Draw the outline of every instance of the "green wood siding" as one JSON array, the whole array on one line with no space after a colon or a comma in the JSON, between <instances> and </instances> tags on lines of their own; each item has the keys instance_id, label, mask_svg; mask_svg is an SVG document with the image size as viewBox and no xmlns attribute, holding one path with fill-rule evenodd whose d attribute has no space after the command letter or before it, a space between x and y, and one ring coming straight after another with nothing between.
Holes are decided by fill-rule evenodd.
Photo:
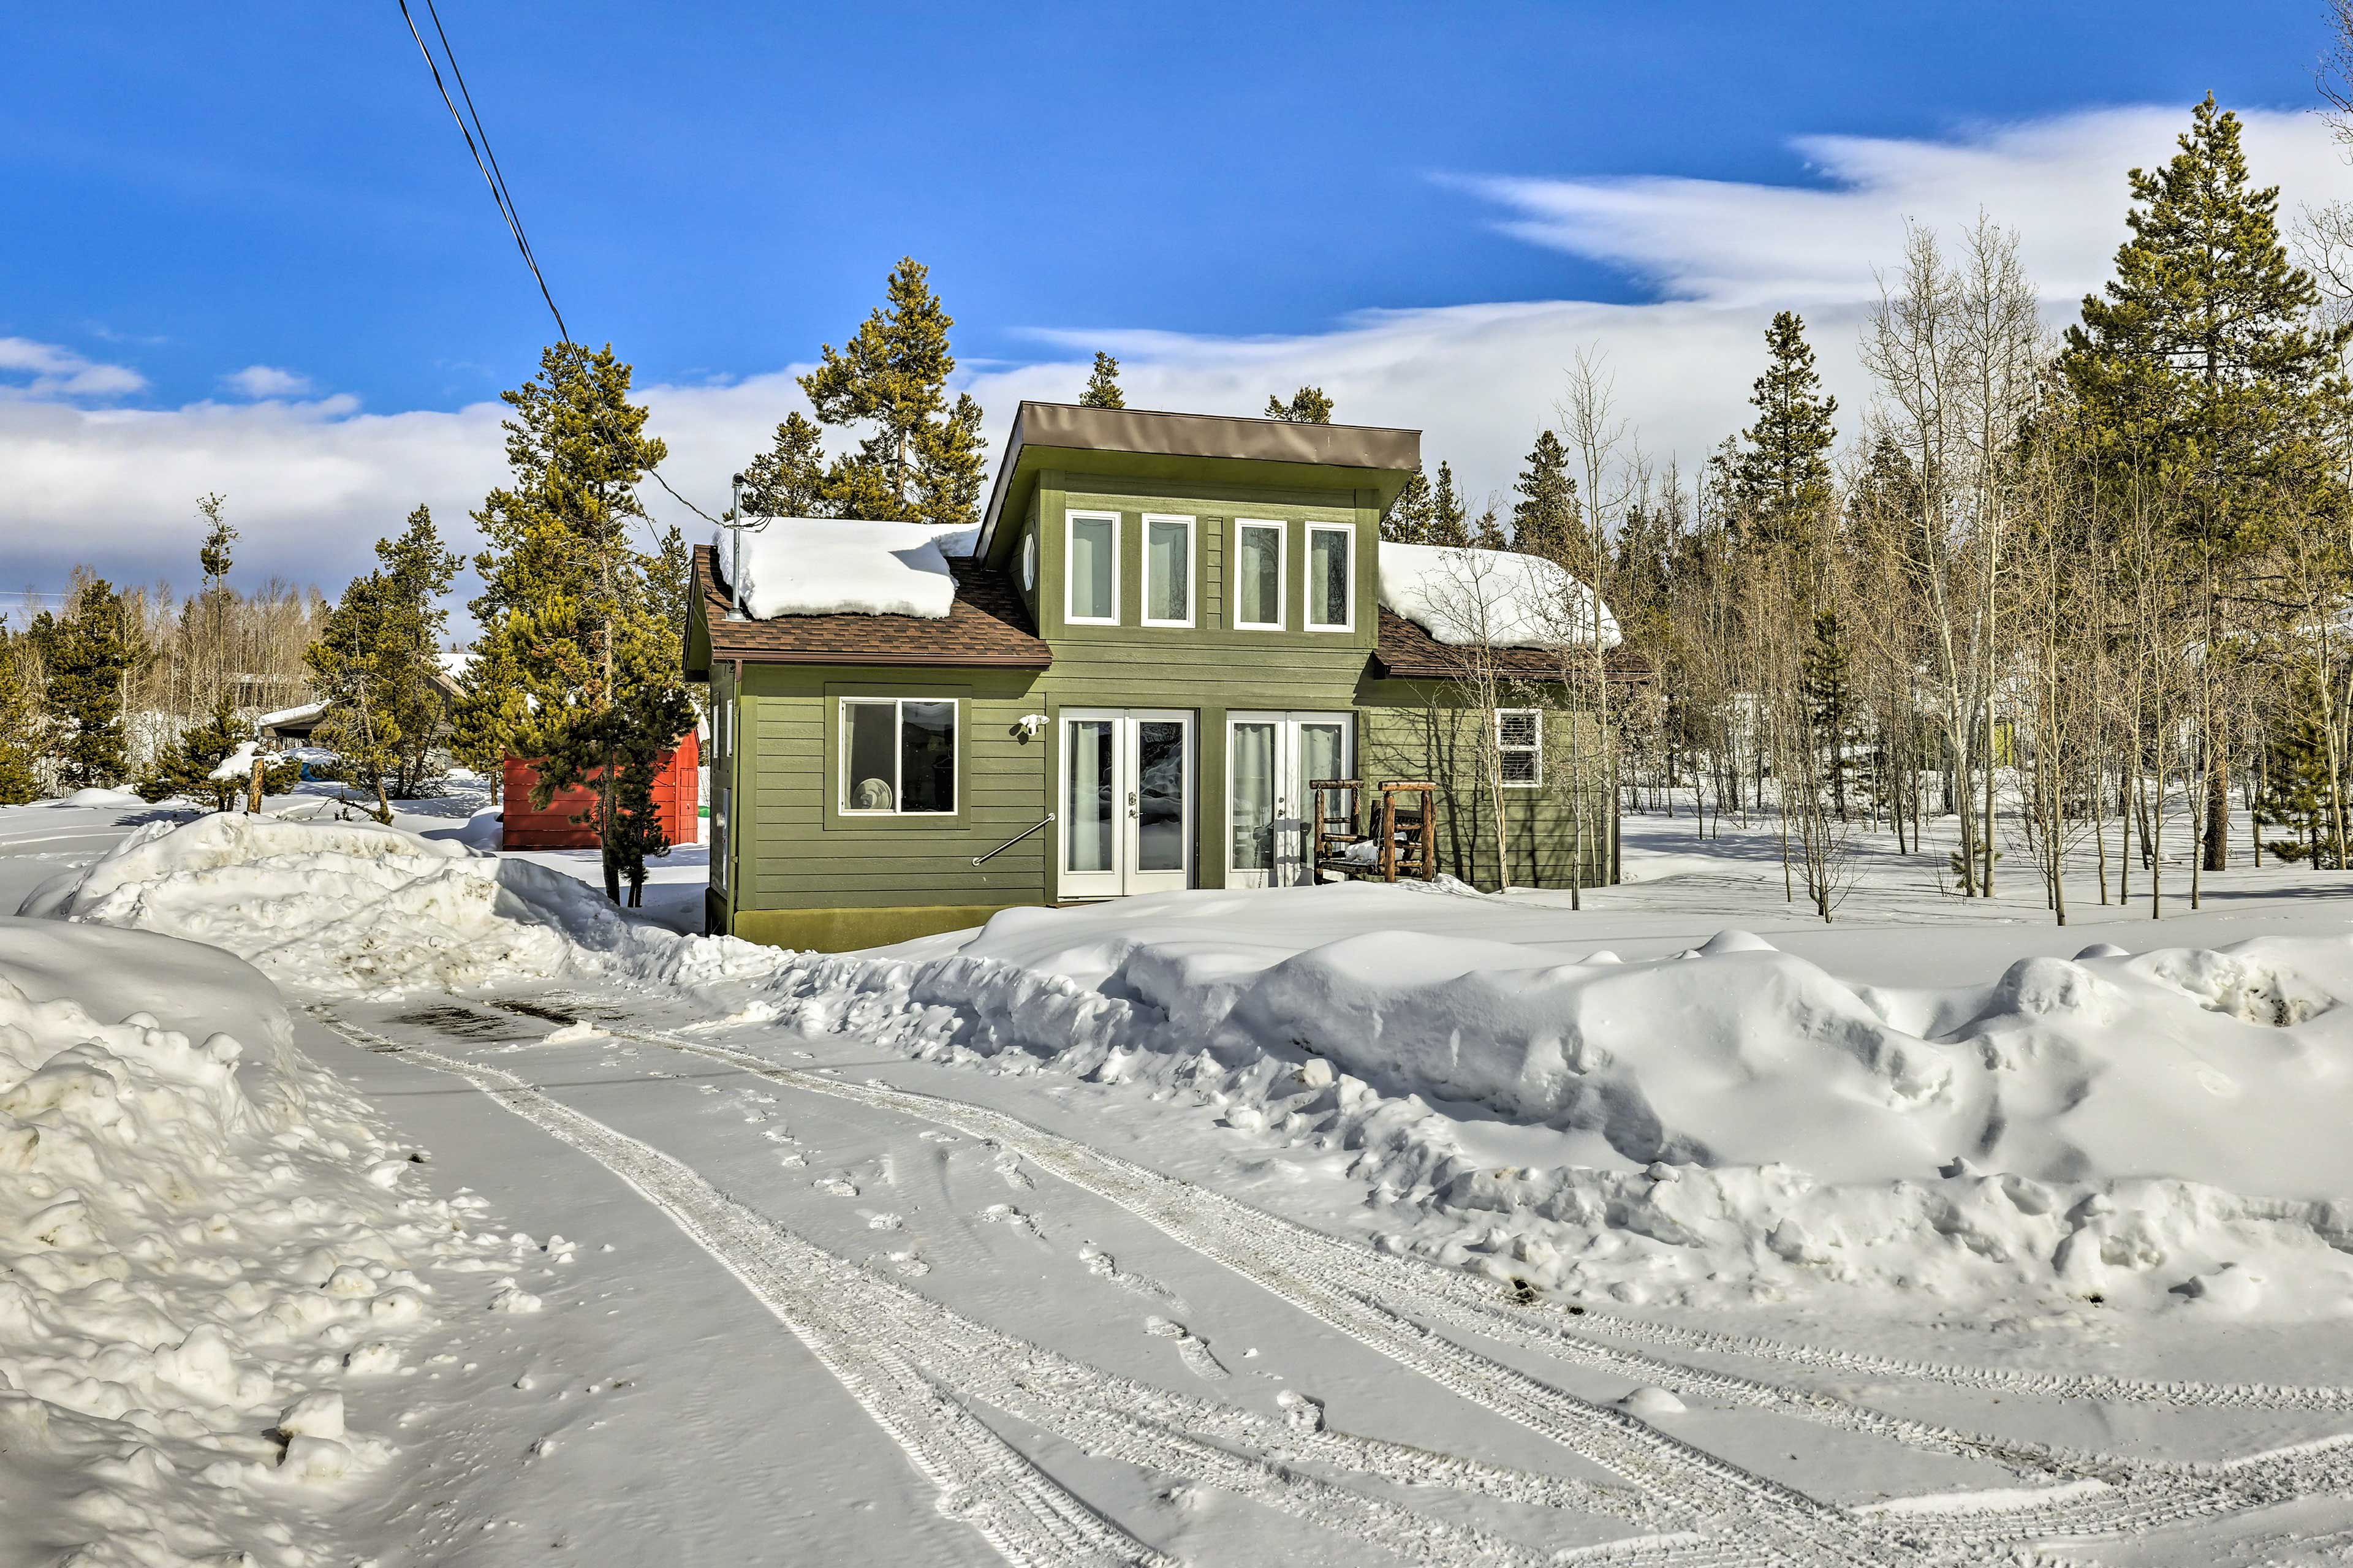
<instances>
[{"instance_id":1,"label":"green wood siding","mask_svg":"<svg viewBox=\"0 0 2353 1568\"><path fill-rule=\"evenodd\" d=\"M1029 672L884 670L869 668L756 665L745 667L741 727L750 823L741 840L743 909L796 909L926 905L997 906L1043 900L1046 893L1040 834L978 866L970 861L1036 823L1045 809L1044 737L1026 741L1018 733L1018 719L1038 708ZM953 816L865 817L841 815L838 713L843 696L952 698L958 702L958 808Z\"/></svg>"},{"instance_id":2,"label":"green wood siding","mask_svg":"<svg viewBox=\"0 0 2353 1568\"><path fill-rule=\"evenodd\" d=\"M1060 780L1060 717L1063 709L1178 709L1196 715L1194 886L1222 888L1226 870L1226 722L1232 710L1351 710L1376 638L1378 504L1374 491L1281 489L1196 479L1182 485L1049 469L1036 491L1040 541L1040 630L1053 645L1055 663L1037 683L1046 711L1056 720L1047 750L1048 779ZM1119 518L1119 626L1070 625L1063 617L1068 512L1115 511ZM1228 568L1236 517L1285 524L1284 630L1267 631L1233 628ZM1148 513L1194 517L1196 613L1190 628L1143 626L1143 517ZM1306 524L1344 523L1354 528L1355 625L1345 633L1304 628ZM1060 821L1046 832L1050 867L1060 866Z\"/></svg>"},{"instance_id":3,"label":"green wood siding","mask_svg":"<svg viewBox=\"0 0 2353 1568\"><path fill-rule=\"evenodd\" d=\"M1464 707L1443 682L1366 679L1359 691L1362 773L1367 783L1425 776L1439 786L1438 868L1490 891L1498 886L1493 793L1486 783L1482 732L1493 717L1487 710ZM1537 787L1507 787L1501 791L1513 886L1554 888L1608 883L1608 792L1595 780L1596 727L1588 715L1556 708L1543 710L1543 783Z\"/></svg>"}]
</instances>

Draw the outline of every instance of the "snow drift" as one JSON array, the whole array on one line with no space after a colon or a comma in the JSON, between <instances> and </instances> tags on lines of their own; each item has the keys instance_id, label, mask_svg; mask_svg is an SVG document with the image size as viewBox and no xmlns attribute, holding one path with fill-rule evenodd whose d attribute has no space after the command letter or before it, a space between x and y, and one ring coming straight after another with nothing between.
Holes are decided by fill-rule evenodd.
<instances>
[{"instance_id":1,"label":"snow drift","mask_svg":"<svg viewBox=\"0 0 2353 1568\"><path fill-rule=\"evenodd\" d=\"M1195 1105L1245 1140L1322 1152L1365 1185L1383 1244L1560 1289L1626 1300L1774 1300L1851 1285L1966 1300L2099 1300L2148 1310L2291 1316L2353 1310L2353 938L2260 939L2225 948L2025 959L1984 985L1929 990L1859 987L1739 931L1676 956L1625 963L1601 952L1579 962L1484 934L1495 900L1381 887L1159 895L1095 910L1008 910L978 934L925 940L900 956L792 954L646 929L567 878L382 829L220 816L145 831L38 902L47 910L229 944L288 982L329 994L596 978L673 990L715 1019L849 1033L933 1059L1148 1083L1156 1097Z\"/></svg>"},{"instance_id":2,"label":"snow drift","mask_svg":"<svg viewBox=\"0 0 2353 1568\"><path fill-rule=\"evenodd\" d=\"M456 1205L403 1193L410 1163L381 1137L354 1097L291 1048L289 1022L270 982L229 955L153 936L0 918L0 1509L7 1521L0 1560L100 1565L309 1561L290 1527L334 1502L343 1482L385 1465L393 1447L367 1431L377 1395L439 1311L414 1268L472 1258Z\"/></svg>"}]
</instances>

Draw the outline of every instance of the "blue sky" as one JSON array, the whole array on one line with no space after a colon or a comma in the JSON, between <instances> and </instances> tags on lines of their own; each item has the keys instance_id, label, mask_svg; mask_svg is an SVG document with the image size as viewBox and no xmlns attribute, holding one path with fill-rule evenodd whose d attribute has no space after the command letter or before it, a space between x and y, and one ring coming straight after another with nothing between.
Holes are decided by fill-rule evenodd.
<instances>
[{"instance_id":1,"label":"blue sky","mask_svg":"<svg viewBox=\"0 0 2353 1568\"><path fill-rule=\"evenodd\" d=\"M1564 231L1492 179L1504 175L1593 194L1623 176L1766 195L1852 185L1819 138L1929 150L2117 106L2155 105L2179 117L2208 89L2236 108L2307 110L2326 22L2322 5L2021 5L805 7L443 3L443 15L558 299L580 337L613 341L648 384L756 386L853 329L902 252L930 263L970 371L1067 362L1092 339L1192 363L1221 343L1268 376L1315 374L1313 351L1253 361L1254 342L1311 343L1372 311L1417 312L1560 300L1622 307L1706 290L1642 214L1628 232ZM290 506L234 461L237 403L308 401L311 424L469 407L519 380L553 331L390 0L329 5L17 7L0 25L14 68L0 118L12 242L0 256L0 339L18 342L13 396L97 416L144 409L219 427L226 469L265 508ZM49 501L13 503L0 580L55 576L67 547L18 523L71 524L75 487L60 481ZM1411 394L1364 376L1357 417L1419 416ZM167 558L128 525L105 536L129 569ZM290 563L325 571L350 556L289 536ZM1746 205L1731 205L1711 243L1736 248ZM1978 197L2000 216L2005 183L1997 160ZM1539 401L1512 421L1511 451L1545 415ZM201 429L172 474L203 469ZM1034 395L1056 384L1031 374L1001 384ZM176 513L153 522L158 542L184 532ZM2121 166L2101 209L2121 218ZM1752 368L1725 367L1736 405Z\"/></svg>"}]
</instances>

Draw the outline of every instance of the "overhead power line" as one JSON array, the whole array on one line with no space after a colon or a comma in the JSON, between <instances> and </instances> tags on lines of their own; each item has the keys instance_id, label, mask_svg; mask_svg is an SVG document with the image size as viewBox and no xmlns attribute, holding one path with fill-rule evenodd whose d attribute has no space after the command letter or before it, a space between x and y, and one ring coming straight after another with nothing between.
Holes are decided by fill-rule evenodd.
<instances>
[{"instance_id":1,"label":"overhead power line","mask_svg":"<svg viewBox=\"0 0 2353 1568\"><path fill-rule=\"evenodd\" d=\"M533 252L465 82L432 0L424 0L468 112L474 117L471 127L450 96L438 64L415 22L407 0L397 0L401 14L419 48L445 106L457 124L527 267L533 275L565 342L571 342L571 335Z\"/></svg>"},{"instance_id":2,"label":"overhead power line","mask_svg":"<svg viewBox=\"0 0 2353 1568\"><path fill-rule=\"evenodd\" d=\"M574 341L530 243L516 205L433 0L423 1L459 93L453 100L435 55L416 23L407 0L397 0L401 14L427 66L439 96L457 124L506 225L558 328L562 342ZM705 521L719 526L720 521L680 494L656 469L646 471L671 498Z\"/></svg>"}]
</instances>

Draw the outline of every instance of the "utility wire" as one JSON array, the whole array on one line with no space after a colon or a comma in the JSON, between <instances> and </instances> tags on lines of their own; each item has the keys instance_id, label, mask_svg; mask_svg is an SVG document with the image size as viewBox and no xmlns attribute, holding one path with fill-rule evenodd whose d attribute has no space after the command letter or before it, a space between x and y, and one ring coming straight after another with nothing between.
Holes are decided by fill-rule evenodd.
<instances>
[{"instance_id":1,"label":"utility wire","mask_svg":"<svg viewBox=\"0 0 2353 1568\"><path fill-rule=\"evenodd\" d=\"M533 252L487 132L433 0L423 0L466 109L462 114L448 91L434 53L425 41L406 0L396 0L402 15L430 71L438 92L461 133L525 264L533 275L565 343L574 341ZM655 468L646 472L676 501L716 527L723 524L679 493Z\"/></svg>"},{"instance_id":2,"label":"utility wire","mask_svg":"<svg viewBox=\"0 0 2353 1568\"><path fill-rule=\"evenodd\" d=\"M501 175L493 173L497 163L493 155L485 163L488 137L484 131L478 146L476 131L481 128L478 112L470 128L450 96L435 57L424 40L406 0L396 0L402 15L428 67L438 91L458 127L496 204L559 329L563 342L571 342L571 335L532 249ZM451 68L470 111L474 109L452 51L448 53ZM430 0L426 3L446 52L449 50L448 40Z\"/></svg>"}]
</instances>

